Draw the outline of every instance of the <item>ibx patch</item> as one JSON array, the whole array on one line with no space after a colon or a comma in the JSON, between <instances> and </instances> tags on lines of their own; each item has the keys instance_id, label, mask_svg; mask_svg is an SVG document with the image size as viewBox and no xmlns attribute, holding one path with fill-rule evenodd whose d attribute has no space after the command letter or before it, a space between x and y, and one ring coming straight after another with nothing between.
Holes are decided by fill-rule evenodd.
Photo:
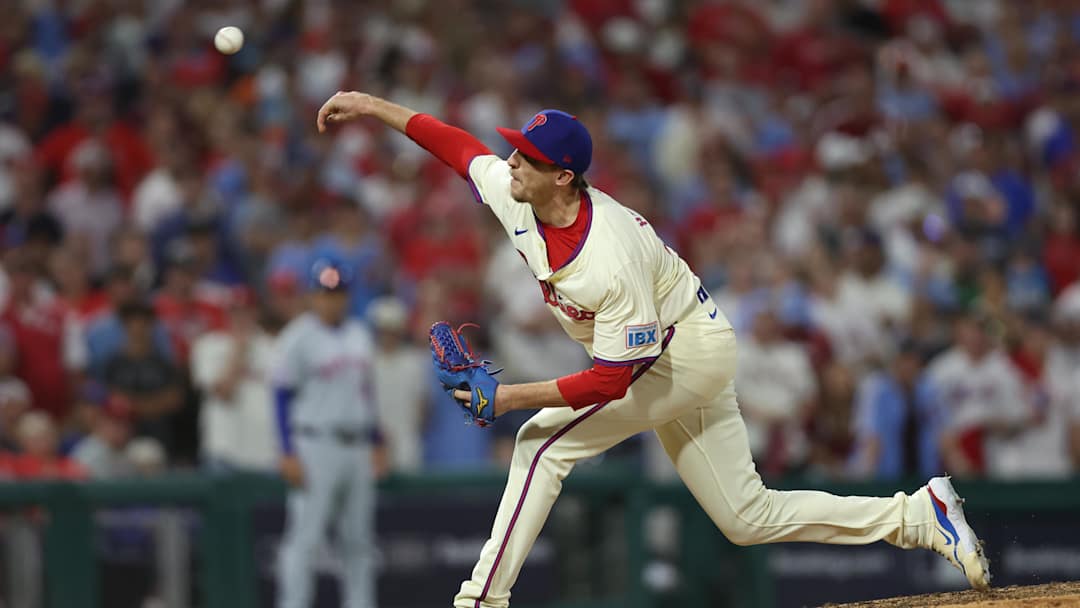
<instances>
[{"instance_id":1,"label":"ibx patch","mask_svg":"<svg viewBox=\"0 0 1080 608\"><path fill-rule=\"evenodd\" d=\"M640 325L630 325L625 328L626 346L627 349L633 349L656 344L659 342L659 325L657 321L651 323Z\"/></svg>"}]
</instances>

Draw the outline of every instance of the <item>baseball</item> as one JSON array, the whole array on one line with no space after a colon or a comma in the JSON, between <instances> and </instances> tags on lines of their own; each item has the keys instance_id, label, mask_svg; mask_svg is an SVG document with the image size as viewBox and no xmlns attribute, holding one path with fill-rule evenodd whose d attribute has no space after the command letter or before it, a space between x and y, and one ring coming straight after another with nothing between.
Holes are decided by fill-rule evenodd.
<instances>
[{"instance_id":1,"label":"baseball","mask_svg":"<svg viewBox=\"0 0 1080 608\"><path fill-rule=\"evenodd\" d=\"M227 55L231 55L237 52L242 48L244 40L243 32L238 27L232 26L226 26L219 29L216 33L214 39L214 44L217 50L222 53Z\"/></svg>"}]
</instances>

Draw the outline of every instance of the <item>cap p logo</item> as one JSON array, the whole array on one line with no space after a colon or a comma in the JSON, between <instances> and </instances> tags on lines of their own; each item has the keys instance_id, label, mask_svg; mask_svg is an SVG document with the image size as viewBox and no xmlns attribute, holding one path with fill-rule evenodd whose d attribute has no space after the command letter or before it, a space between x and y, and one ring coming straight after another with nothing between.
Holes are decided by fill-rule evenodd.
<instances>
[{"instance_id":1,"label":"cap p logo","mask_svg":"<svg viewBox=\"0 0 1080 608\"><path fill-rule=\"evenodd\" d=\"M534 116L532 120L530 121L526 127L526 132L531 132L535 127L543 125L547 122L548 119L546 114L541 113Z\"/></svg>"},{"instance_id":2,"label":"cap p logo","mask_svg":"<svg viewBox=\"0 0 1080 608\"><path fill-rule=\"evenodd\" d=\"M328 267L321 270L318 277L318 282L323 288L330 289L335 289L341 284L341 277L339 272L336 268Z\"/></svg>"}]
</instances>

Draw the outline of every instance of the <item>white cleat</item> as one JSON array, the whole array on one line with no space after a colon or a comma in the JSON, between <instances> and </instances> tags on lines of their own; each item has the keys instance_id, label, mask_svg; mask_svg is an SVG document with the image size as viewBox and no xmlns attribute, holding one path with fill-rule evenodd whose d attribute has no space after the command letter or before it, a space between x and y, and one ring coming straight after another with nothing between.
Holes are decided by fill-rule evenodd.
<instances>
[{"instance_id":1,"label":"white cleat","mask_svg":"<svg viewBox=\"0 0 1080 608\"><path fill-rule=\"evenodd\" d=\"M984 553L982 543L968 524L964 514L962 504L964 500L958 496L952 485L949 477L936 477L929 480L927 487L935 517L935 529L930 548L942 555L953 565L962 571L973 588L984 591L989 588L991 579L988 560Z\"/></svg>"}]
</instances>

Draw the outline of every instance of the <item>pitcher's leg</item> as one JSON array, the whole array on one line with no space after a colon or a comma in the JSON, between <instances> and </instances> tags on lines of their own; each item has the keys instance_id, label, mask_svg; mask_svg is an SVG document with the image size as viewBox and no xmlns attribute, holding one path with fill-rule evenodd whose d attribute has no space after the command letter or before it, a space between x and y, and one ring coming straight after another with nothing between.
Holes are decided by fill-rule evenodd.
<instances>
[{"instance_id":1,"label":"pitcher's leg","mask_svg":"<svg viewBox=\"0 0 1080 608\"><path fill-rule=\"evenodd\" d=\"M456 608L503 608L509 605L510 590L561 489L562 482L578 460L596 455L628 437L651 428L647 420L625 420L615 414L613 401L610 412L600 405L576 411L569 408L553 408L540 411L522 426L517 437L511 468L490 538L485 544L470 580L465 581L453 602Z\"/></svg>"},{"instance_id":2,"label":"pitcher's leg","mask_svg":"<svg viewBox=\"0 0 1080 608\"><path fill-rule=\"evenodd\" d=\"M729 540L740 545L790 541L802 541L836 544L865 544L880 540L906 548L928 546L933 529L933 513L925 487L910 496L898 491L893 497L841 497L818 491L778 491L765 488L754 466L743 421L736 405L734 387L730 383L721 396L708 406L694 411L658 428L656 432L684 482L708 514Z\"/></svg>"}]
</instances>

